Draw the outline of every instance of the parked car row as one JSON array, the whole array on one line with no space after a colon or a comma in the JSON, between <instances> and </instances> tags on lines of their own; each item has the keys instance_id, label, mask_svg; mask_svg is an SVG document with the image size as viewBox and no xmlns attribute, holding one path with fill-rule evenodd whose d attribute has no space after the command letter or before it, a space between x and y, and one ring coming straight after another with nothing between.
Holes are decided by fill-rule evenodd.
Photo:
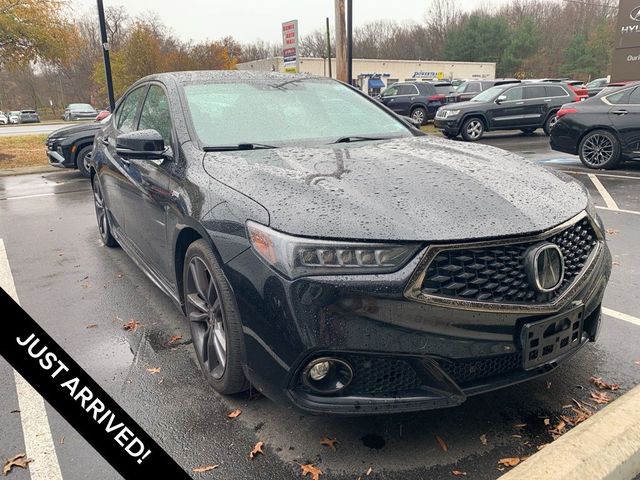
<instances>
[{"instance_id":1,"label":"parked car row","mask_svg":"<svg viewBox=\"0 0 640 480\"><path fill-rule=\"evenodd\" d=\"M40 121L39 116L35 110L22 110L20 111L12 111L5 113L0 110L0 125L16 124L23 123L39 123Z\"/></svg>"}]
</instances>

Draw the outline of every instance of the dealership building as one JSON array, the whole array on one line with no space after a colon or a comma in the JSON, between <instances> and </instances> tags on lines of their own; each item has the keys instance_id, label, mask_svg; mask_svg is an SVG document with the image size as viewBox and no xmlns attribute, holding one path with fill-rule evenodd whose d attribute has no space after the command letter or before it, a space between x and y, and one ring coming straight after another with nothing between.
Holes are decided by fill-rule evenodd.
<instances>
[{"instance_id":1,"label":"dealership building","mask_svg":"<svg viewBox=\"0 0 640 480\"><path fill-rule=\"evenodd\" d=\"M377 94L385 87L399 81L424 81L436 79L495 79L496 64L491 62L461 62L409 60L357 59L353 59L352 69L354 78L352 83L368 94ZM270 71L285 72L282 56L241 63L237 65L237 70ZM300 72L323 76L329 76L329 63L327 59L307 57L301 57L300 62ZM331 58L332 71L334 78L336 70L335 58Z\"/></svg>"}]
</instances>

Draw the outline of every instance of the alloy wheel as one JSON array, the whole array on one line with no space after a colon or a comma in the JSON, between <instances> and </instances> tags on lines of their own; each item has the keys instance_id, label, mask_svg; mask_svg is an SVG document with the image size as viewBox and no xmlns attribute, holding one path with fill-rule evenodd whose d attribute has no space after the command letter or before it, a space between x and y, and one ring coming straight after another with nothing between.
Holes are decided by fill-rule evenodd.
<instances>
[{"instance_id":1,"label":"alloy wheel","mask_svg":"<svg viewBox=\"0 0 640 480\"><path fill-rule=\"evenodd\" d=\"M413 120L417 123L419 121L421 125L424 123L425 115L424 111L421 109L417 109L413 111L412 116Z\"/></svg>"},{"instance_id":2,"label":"alloy wheel","mask_svg":"<svg viewBox=\"0 0 640 480\"><path fill-rule=\"evenodd\" d=\"M104 203L104 200L98 178L95 178L93 184L94 197L94 201L98 225L99 231L103 239L106 237L109 231L108 228L108 223L107 214Z\"/></svg>"},{"instance_id":3,"label":"alloy wheel","mask_svg":"<svg viewBox=\"0 0 640 480\"><path fill-rule=\"evenodd\" d=\"M599 134L595 134L586 139L582 148L583 157L585 162L593 166L599 166L609 162L612 158L614 151L614 145L608 137Z\"/></svg>"},{"instance_id":4,"label":"alloy wheel","mask_svg":"<svg viewBox=\"0 0 640 480\"><path fill-rule=\"evenodd\" d=\"M477 139L481 136L483 128L482 124L480 120L472 120L467 124L466 131L467 135L472 139Z\"/></svg>"},{"instance_id":5,"label":"alloy wheel","mask_svg":"<svg viewBox=\"0 0 640 480\"><path fill-rule=\"evenodd\" d=\"M553 129L553 127L557 124L558 120L558 118L555 114L549 121L549 130Z\"/></svg>"},{"instance_id":6,"label":"alloy wheel","mask_svg":"<svg viewBox=\"0 0 640 480\"><path fill-rule=\"evenodd\" d=\"M218 290L209 268L201 257L195 256L191 260L188 266L187 282L185 286L187 313L190 322L194 347L199 358L208 373L216 379L222 378L227 361L227 340L225 330L224 312Z\"/></svg>"},{"instance_id":7,"label":"alloy wheel","mask_svg":"<svg viewBox=\"0 0 640 480\"><path fill-rule=\"evenodd\" d=\"M88 172L90 168L90 161L92 154L91 152L90 152L86 154L82 160L85 171L87 171Z\"/></svg>"}]
</instances>

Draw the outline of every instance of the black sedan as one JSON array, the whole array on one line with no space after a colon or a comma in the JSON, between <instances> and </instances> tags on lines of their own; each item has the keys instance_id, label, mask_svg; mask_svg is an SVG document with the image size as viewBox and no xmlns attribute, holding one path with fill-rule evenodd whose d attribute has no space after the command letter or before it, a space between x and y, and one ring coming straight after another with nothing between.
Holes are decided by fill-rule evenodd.
<instances>
[{"instance_id":1,"label":"black sedan","mask_svg":"<svg viewBox=\"0 0 640 480\"><path fill-rule=\"evenodd\" d=\"M109 121L103 119L101 122L64 127L53 132L49 135L46 141L46 153L51 166L62 168L77 168L83 176L89 177L89 160L93 148L93 144L96 133Z\"/></svg>"},{"instance_id":2,"label":"black sedan","mask_svg":"<svg viewBox=\"0 0 640 480\"><path fill-rule=\"evenodd\" d=\"M614 169L624 160L640 160L640 82L635 82L611 90L582 102L564 105L557 115L558 120L551 132L550 143L552 149L580 156L581 161L586 167L596 169Z\"/></svg>"},{"instance_id":3,"label":"black sedan","mask_svg":"<svg viewBox=\"0 0 640 480\"><path fill-rule=\"evenodd\" d=\"M366 414L456 406L472 395L517 383L548 372L597 337L602 297L612 267L602 225L582 185L490 146L460 144L422 134L385 107L351 87L329 79L300 75L230 71L166 73L140 79L126 92L105 129L96 137L91 174L99 231L105 246L120 246L187 316L198 361L207 381L221 394L243 391L251 384L270 398L316 413Z\"/></svg>"}]
</instances>

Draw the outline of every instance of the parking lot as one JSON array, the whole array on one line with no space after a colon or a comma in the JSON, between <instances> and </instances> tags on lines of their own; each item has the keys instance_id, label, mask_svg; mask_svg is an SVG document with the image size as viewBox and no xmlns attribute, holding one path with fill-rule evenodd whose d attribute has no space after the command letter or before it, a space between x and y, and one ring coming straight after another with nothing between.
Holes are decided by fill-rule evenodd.
<instances>
[{"instance_id":1,"label":"parking lot","mask_svg":"<svg viewBox=\"0 0 640 480\"><path fill-rule=\"evenodd\" d=\"M640 235L640 164L624 164L620 170L596 172L583 168L577 158L550 151L546 135L488 134L482 141L575 177L589 190L605 223L614 262L611 280L605 296L603 324L598 342L590 345L546 377L470 399L462 406L446 410L362 418L313 417L275 404L253 392L222 399L203 383L190 341L188 324L168 298L142 273L122 250L104 248L99 241L90 186L75 170L0 178L0 278L12 280L22 305L122 406L190 473L193 467L214 464L217 468L194 478L257 479L301 478L299 464L313 463L322 469L327 479L400 479L451 478L453 470L468 473L467 478L494 479L502 473L498 460L507 457L526 457L554 439L549 432L578 402L600 408L590 397L594 388L588 380L594 375L621 387L610 395L615 398L640 383L640 300L636 293L640 280L636 240ZM55 461L65 479L121 478L52 408L45 407L50 426L23 424L23 413L38 406L37 400L20 398L12 369L0 358L0 429L3 439L0 454L6 458L25 449L25 443L37 446L29 455L37 462ZM265 442L264 454L250 461L247 454L259 440ZM125 331L122 326L132 318L142 325L137 331ZM336 451L319 443L324 436L337 439ZM12 471L13 479L30 479L28 471ZM229 419L226 414L235 408L243 411L236 419Z\"/></svg>"}]
</instances>

